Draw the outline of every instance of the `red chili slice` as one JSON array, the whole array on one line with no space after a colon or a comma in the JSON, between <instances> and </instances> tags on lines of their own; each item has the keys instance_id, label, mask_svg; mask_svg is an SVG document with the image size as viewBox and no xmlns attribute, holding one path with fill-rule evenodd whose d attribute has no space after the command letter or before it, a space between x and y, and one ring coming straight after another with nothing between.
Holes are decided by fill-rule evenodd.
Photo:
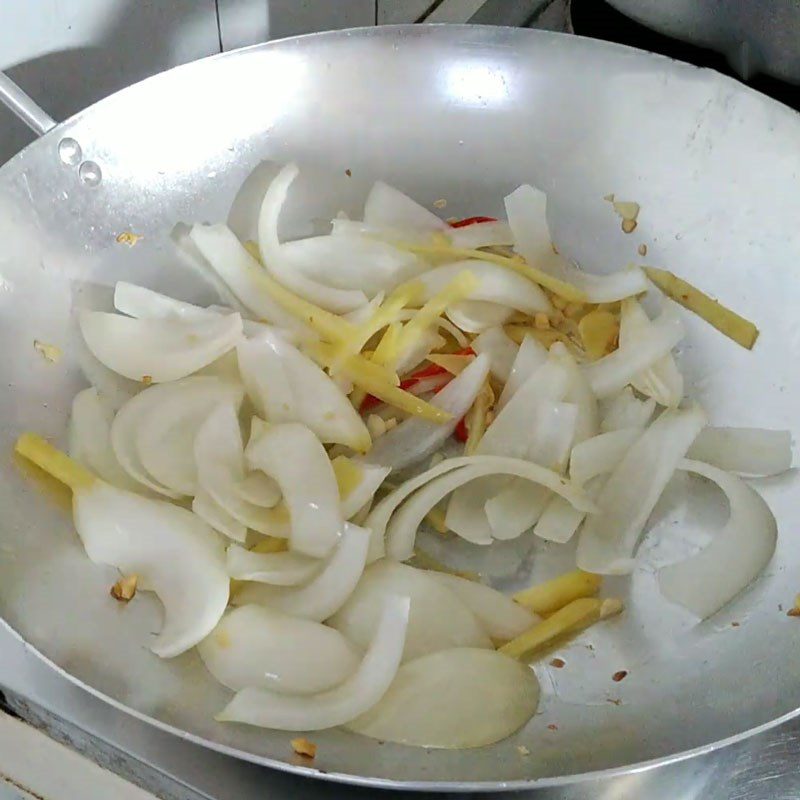
<instances>
[{"instance_id":1,"label":"red chili slice","mask_svg":"<svg viewBox=\"0 0 800 800\"><path fill-rule=\"evenodd\" d=\"M448 223L451 227L456 228L464 227L475 224L490 222L497 222L496 218L485 216L474 216Z\"/></svg>"}]
</instances>

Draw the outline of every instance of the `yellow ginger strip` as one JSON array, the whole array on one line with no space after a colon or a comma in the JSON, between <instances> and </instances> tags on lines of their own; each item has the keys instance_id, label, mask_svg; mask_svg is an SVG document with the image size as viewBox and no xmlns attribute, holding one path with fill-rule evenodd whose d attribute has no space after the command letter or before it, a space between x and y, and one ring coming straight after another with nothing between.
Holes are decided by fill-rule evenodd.
<instances>
[{"instance_id":1,"label":"yellow ginger strip","mask_svg":"<svg viewBox=\"0 0 800 800\"><path fill-rule=\"evenodd\" d=\"M579 570L576 570L521 591L514 595L513 599L518 603L541 615L548 614L556 611L574 600L595 595L600 589L602 582L601 576Z\"/></svg>"},{"instance_id":2,"label":"yellow ginger strip","mask_svg":"<svg viewBox=\"0 0 800 800\"><path fill-rule=\"evenodd\" d=\"M15 445L15 451L31 461L43 470L76 492L90 489L97 480L96 476L80 464L53 446L37 434L26 432L19 437Z\"/></svg>"}]
</instances>

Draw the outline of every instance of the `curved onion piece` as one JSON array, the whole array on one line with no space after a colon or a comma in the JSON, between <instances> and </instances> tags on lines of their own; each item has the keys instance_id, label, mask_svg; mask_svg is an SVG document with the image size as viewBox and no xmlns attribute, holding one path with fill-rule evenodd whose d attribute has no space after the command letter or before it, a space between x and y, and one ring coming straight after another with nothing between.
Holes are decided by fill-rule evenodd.
<instances>
[{"instance_id":1,"label":"curved onion piece","mask_svg":"<svg viewBox=\"0 0 800 800\"><path fill-rule=\"evenodd\" d=\"M279 586L296 586L312 579L325 563L319 560L293 552L263 553L252 552L236 545L230 545L227 550L227 570L232 579L251 581Z\"/></svg>"},{"instance_id":2,"label":"curved onion piece","mask_svg":"<svg viewBox=\"0 0 800 800\"><path fill-rule=\"evenodd\" d=\"M154 383L173 381L187 376L216 360L234 347L243 336L242 321L240 314L210 317L206 320L188 322L175 319L152 319L140 320L118 314L95 311L82 311L78 319L83 337L89 349L100 362L117 373L133 380L142 381L146 376Z\"/></svg>"},{"instance_id":3,"label":"curved onion piece","mask_svg":"<svg viewBox=\"0 0 800 800\"><path fill-rule=\"evenodd\" d=\"M532 427L533 431L528 450L528 458L533 462L562 473L566 464L575 435L578 407L574 404L545 401L536 405L533 411ZM524 481L514 481L485 503L484 510L494 538L502 540L514 539L533 526L540 517L551 493L545 487L531 487Z\"/></svg>"},{"instance_id":4,"label":"curved onion piece","mask_svg":"<svg viewBox=\"0 0 800 800\"><path fill-rule=\"evenodd\" d=\"M236 485L236 491L242 499L255 505L267 508L272 508L277 505L281 498L280 489L275 481L263 473L259 472L251 472L245 476L241 482Z\"/></svg>"},{"instance_id":5,"label":"curved onion piece","mask_svg":"<svg viewBox=\"0 0 800 800\"><path fill-rule=\"evenodd\" d=\"M777 539L777 524L773 514L761 496L741 479L724 471L700 462L684 460L678 468L697 474L714 482L725 493L730 509L730 516L724 527L706 548L686 559L661 569L658 576L661 592L668 599L683 606L704 619L720 610L762 572L773 556Z\"/></svg>"},{"instance_id":6,"label":"curved onion piece","mask_svg":"<svg viewBox=\"0 0 800 800\"><path fill-rule=\"evenodd\" d=\"M492 327L482 332L473 340L471 347L478 355L485 354L489 358L491 375L506 384L509 379L512 371L513 365L518 353L518 347L505 333L501 327Z\"/></svg>"},{"instance_id":7,"label":"curved onion piece","mask_svg":"<svg viewBox=\"0 0 800 800\"><path fill-rule=\"evenodd\" d=\"M173 298L144 287L122 281L118 281L115 286L114 297L114 308L121 313L137 319L175 319L190 322L203 321L220 315L205 308Z\"/></svg>"},{"instance_id":8,"label":"curved onion piece","mask_svg":"<svg viewBox=\"0 0 800 800\"><path fill-rule=\"evenodd\" d=\"M233 602L238 605L257 603L300 617L320 621L327 619L339 610L355 589L364 571L370 534L368 530L346 522L345 529L339 544L317 575L305 586L285 588L257 583L247 583L236 595Z\"/></svg>"},{"instance_id":9,"label":"curved onion piece","mask_svg":"<svg viewBox=\"0 0 800 800\"><path fill-rule=\"evenodd\" d=\"M603 433L631 427L642 428L646 427L653 415L657 402L652 398L641 400L635 397L633 390L629 387L625 387L622 391L607 401L604 405L600 429Z\"/></svg>"},{"instance_id":10,"label":"curved onion piece","mask_svg":"<svg viewBox=\"0 0 800 800\"><path fill-rule=\"evenodd\" d=\"M265 689L247 688L239 692L217 717L218 721L234 721L264 727L307 731L324 729L344 724L367 711L383 697L396 675L402 656L410 605L409 598L392 596L386 603L378 626L367 653L355 673L336 688L309 696L296 696L282 695Z\"/></svg>"},{"instance_id":11,"label":"curved onion piece","mask_svg":"<svg viewBox=\"0 0 800 800\"><path fill-rule=\"evenodd\" d=\"M351 290L355 287L368 296L390 289L413 277L426 268L424 263L414 254L373 238L340 234L313 237L282 243L281 248L282 258L300 275L323 286L339 290ZM362 304L349 313L353 314L366 306Z\"/></svg>"},{"instance_id":12,"label":"curved onion piece","mask_svg":"<svg viewBox=\"0 0 800 800\"><path fill-rule=\"evenodd\" d=\"M375 739L431 748L462 749L489 745L508 737L527 723L536 711L539 699L539 685L535 675L528 666L497 652L464 648L436 652L401 666L393 683L380 702L369 711L348 724L346 728Z\"/></svg>"},{"instance_id":13,"label":"curved onion piece","mask_svg":"<svg viewBox=\"0 0 800 800\"><path fill-rule=\"evenodd\" d=\"M543 540L559 543L565 543L571 539L585 518L585 513L576 509L560 496L555 495L550 498L534 528L534 534Z\"/></svg>"},{"instance_id":14,"label":"curved onion piece","mask_svg":"<svg viewBox=\"0 0 800 800\"><path fill-rule=\"evenodd\" d=\"M575 507L585 511L592 511L596 508L592 502L583 492L553 471L532 463L518 459L488 456L467 457L469 465L450 475L443 475L425 485L394 514L386 529L386 546L388 555L396 560L406 560L412 556L416 532L423 519L436 504L457 488L475 479L488 475L508 475L515 476L545 487L568 499ZM389 495L375 508L376 512L385 501L398 502L393 496L403 494L405 484ZM479 544L490 544L491 538L473 542ZM368 525L372 524L373 514L367 520ZM436 467L428 471L429 476Z\"/></svg>"},{"instance_id":15,"label":"curved onion piece","mask_svg":"<svg viewBox=\"0 0 800 800\"><path fill-rule=\"evenodd\" d=\"M268 331L239 345L237 349L240 371L251 398L260 412L272 423L301 422L313 431L322 442L343 444L360 451L368 450L372 441L367 428L347 397L320 367L277 334Z\"/></svg>"},{"instance_id":16,"label":"curved onion piece","mask_svg":"<svg viewBox=\"0 0 800 800\"><path fill-rule=\"evenodd\" d=\"M694 460L705 462L723 470L750 475L766 476L777 475L791 468L792 461L791 432L787 430L775 430L748 428L707 427L701 431L688 451L688 457Z\"/></svg>"},{"instance_id":17,"label":"curved onion piece","mask_svg":"<svg viewBox=\"0 0 800 800\"><path fill-rule=\"evenodd\" d=\"M630 268L607 275L598 275L582 272L563 257L555 253L546 216L547 200L545 193L531 185L523 185L505 198L505 206L509 224L514 235L515 249L530 263L576 286L586 294L586 302L596 303L613 302L648 291L648 283L644 272L638 268Z\"/></svg>"},{"instance_id":18,"label":"curved onion piece","mask_svg":"<svg viewBox=\"0 0 800 800\"><path fill-rule=\"evenodd\" d=\"M159 493L175 498L193 494L197 487L193 455L193 443L197 430L215 405L226 399L239 404L243 395L241 388L211 376L194 376L173 383L151 386L128 401L117 414L111 426L111 443L116 457L126 472L137 481ZM145 464L144 457L169 484L152 474Z\"/></svg>"},{"instance_id":19,"label":"curved onion piece","mask_svg":"<svg viewBox=\"0 0 800 800\"><path fill-rule=\"evenodd\" d=\"M249 687L262 688L285 694L312 694L325 691L339 685L356 671L359 661L357 653L347 640L336 631L318 623L289 616L261 606L247 605L234 609L225 615L210 635L198 644L198 652L208 670L216 680L236 692Z\"/></svg>"},{"instance_id":20,"label":"curved onion piece","mask_svg":"<svg viewBox=\"0 0 800 800\"><path fill-rule=\"evenodd\" d=\"M539 620L537 615L517 604L514 600L489 586L454 575L438 572L430 572L431 577L454 593L473 613L489 637L494 641L507 641L521 634Z\"/></svg>"},{"instance_id":21,"label":"curved onion piece","mask_svg":"<svg viewBox=\"0 0 800 800\"><path fill-rule=\"evenodd\" d=\"M467 225L450 229L447 233L453 247L471 249L478 249L486 247L509 246L514 245L514 238L509 225L504 221L498 220Z\"/></svg>"},{"instance_id":22,"label":"curved onion piece","mask_svg":"<svg viewBox=\"0 0 800 800\"><path fill-rule=\"evenodd\" d=\"M676 407L683 398L684 384L683 375L679 370L672 355L667 354L651 366L635 376L631 382L634 388L646 396L654 398L659 404L669 407ZM623 301L620 320L619 341L620 347L625 348L635 344L641 335L651 327L651 320L635 298Z\"/></svg>"},{"instance_id":23,"label":"curved onion piece","mask_svg":"<svg viewBox=\"0 0 800 800\"><path fill-rule=\"evenodd\" d=\"M345 604L327 623L339 631L351 642L363 650L372 639L379 624L381 612L387 599L393 596L407 596L410 600L410 610L403 659L407 661L438 650L454 647L471 647L492 648L492 643L472 612L453 592L436 581L432 573L394 562L382 560L370 566L365 572L358 586Z\"/></svg>"},{"instance_id":24,"label":"curved onion piece","mask_svg":"<svg viewBox=\"0 0 800 800\"><path fill-rule=\"evenodd\" d=\"M168 385L153 387L137 396L129 405L136 406L135 416L138 422L135 432L136 447L142 466L156 481L174 492L184 495L194 495L198 487L198 471L195 462L195 439L209 414L219 403L228 403L235 414L242 402L244 393L241 386L210 377L195 376Z\"/></svg>"},{"instance_id":25,"label":"curved onion piece","mask_svg":"<svg viewBox=\"0 0 800 800\"><path fill-rule=\"evenodd\" d=\"M341 500L342 516L348 520L361 510L366 504L370 502L381 485L390 472L391 468L362 463L358 465L361 472L360 480L357 485L345 496Z\"/></svg>"},{"instance_id":26,"label":"curved onion piece","mask_svg":"<svg viewBox=\"0 0 800 800\"><path fill-rule=\"evenodd\" d=\"M198 644L216 626L228 603L229 579L225 569L224 552L215 534L201 519L188 511L166 502L148 499L97 481L89 490L75 493L73 507L76 528L90 559L97 563L113 565L127 575L136 574L157 594L164 607L164 626L150 649L163 658L175 656Z\"/></svg>"},{"instance_id":27,"label":"curved onion piece","mask_svg":"<svg viewBox=\"0 0 800 800\"><path fill-rule=\"evenodd\" d=\"M246 457L251 468L260 469L275 480L279 485L291 519L290 541L292 550L317 558L325 557L337 542L345 525L340 508L340 497L334 472L325 449L310 429L296 422L271 426L246 448Z\"/></svg>"},{"instance_id":28,"label":"curved onion piece","mask_svg":"<svg viewBox=\"0 0 800 800\"><path fill-rule=\"evenodd\" d=\"M377 439L371 450L364 460L370 464L378 464L398 471L428 458L449 438L459 421L469 409L483 386L489 371L489 358L485 355L478 355L466 368L431 399L431 404L451 414L451 419L444 424L427 421L417 417L410 417Z\"/></svg>"},{"instance_id":29,"label":"curved onion piece","mask_svg":"<svg viewBox=\"0 0 800 800\"><path fill-rule=\"evenodd\" d=\"M193 456L197 471L199 485L219 507L241 524L262 534L283 537L287 535L286 524L276 511L249 502L243 498L238 490L245 476L244 454L243 445L235 404L223 401L207 416L193 440ZM239 537L231 537L238 541L245 541Z\"/></svg>"},{"instance_id":30,"label":"curved onion piece","mask_svg":"<svg viewBox=\"0 0 800 800\"><path fill-rule=\"evenodd\" d=\"M479 334L491 328L499 326L506 322L513 312L511 308L493 303L475 300L465 300L453 304L447 308L446 315L457 327L466 332Z\"/></svg>"},{"instance_id":31,"label":"curved onion piece","mask_svg":"<svg viewBox=\"0 0 800 800\"><path fill-rule=\"evenodd\" d=\"M561 364L566 369L568 376L568 387L564 398L567 402L575 404L578 410L575 427L575 443L580 442L597 434L599 429L599 412L598 403L586 376L572 355L561 342L555 342L551 347L550 352Z\"/></svg>"},{"instance_id":32,"label":"curved onion piece","mask_svg":"<svg viewBox=\"0 0 800 800\"><path fill-rule=\"evenodd\" d=\"M368 302L366 295L361 290L344 290L332 288L319 283L307 277L297 270L281 246L278 235L278 220L290 187L299 172L297 164L289 164L282 168L270 184L264 197L259 215L258 228L259 245L263 262L266 268L277 280L300 296L334 313L346 313Z\"/></svg>"},{"instance_id":33,"label":"curved onion piece","mask_svg":"<svg viewBox=\"0 0 800 800\"><path fill-rule=\"evenodd\" d=\"M443 230L448 230L449 226L436 215L399 190L381 181L375 181L365 201L364 222L369 226L397 231L413 231L433 232Z\"/></svg>"},{"instance_id":34,"label":"curved onion piece","mask_svg":"<svg viewBox=\"0 0 800 800\"><path fill-rule=\"evenodd\" d=\"M421 274L416 279L425 288L422 300L426 301L443 289L464 271L470 271L477 279L477 286L470 294L470 301L490 302L531 314L540 311L549 311L550 304L542 290L530 280L497 264L473 259L456 262L437 267Z\"/></svg>"},{"instance_id":35,"label":"curved onion piece","mask_svg":"<svg viewBox=\"0 0 800 800\"><path fill-rule=\"evenodd\" d=\"M369 321L377 310L385 300L385 292L379 290L367 304L343 315L343 318L354 325L360 326Z\"/></svg>"},{"instance_id":36,"label":"curved onion piece","mask_svg":"<svg viewBox=\"0 0 800 800\"><path fill-rule=\"evenodd\" d=\"M566 394L571 382L570 372L565 362L554 354L518 390L489 427L479 443L476 452L481 455L493 455L527 459L534 428L531 421L537 407L542 403L562 400ZM447 527L471 542L489 544L493 534L485 512L485 503L510 483L506 479L491 477L454 492L448 504L446 519Z\"/></svg>"},{"instance_id":37,"label":"curved onion piece","mask_svg":"<svg viewBox=\"0 0 800 800\"><path fill-rule=\"evenodd\" d=\"M231 230L224 224L209 225L197 224L192 227L189 236L201 255L242 305L253 314L262 319L293 331L307 334L308 328L295 317L280 306L268 293L257 279L258 271L263 268L250 254Z\"/></svg>"},{"instance_id":38,"label":"curved onion piece","mask_svg":"<svg viewBox=\"0 0 800 800\"><path fill-rule=\"evenodd\" d=\"M247 527L231 515L215 501L211 495L199 487L192 502L192 511L216 531L235 541L244 542L247 537Z\"/></svg>"},{"instance_id":39,"label":"curved onion piece","mask_svg":"<svg viewBox=\"0 0 800 800\"><path fill-rule=\"evenodd\" d=\"M570 478L579 485L583 485L594 477L611 471L615 468L642 433L641 428L624 428L595 436L576 445L572 450L570 458Z\"/></svg>"},{"instance_id":40,"label":"curved onion piece","mask_svg":"<svg viewBox=\"0 0 800 800\"><path fill-rule=\"evenodd\" d=\"M626 346L621 346L610 354L592 363L586 365L585 372L594 393L599 397L608 397L617 393L644 371L659 363L684 336L684 327L673 303L668 303L664 308L659 317L654 321Z\"/></svg>"},{"instance_id":41,"label":"curved onion piece","mask_svg":"<svg viewBox=\"0 0 800 800\"><path fill-rule=\"evenodd\" d=\"M515 355L505 379L503 389L496 405L497 412L503 409L516 392L534 372L546 362L548 353L544 346L532 336L526 335L518 349L515 345Z\"/></svg>"},{"instance_id":42,"label":"curved onion piece","mask_svg":"<svg viewBox=\"0 0 800 800\"><path fill-rule=\"evenodd\" d=\"M633 568L633 555L645 524L663 490L694 440L707 421L706 415L698 405L684 410L668 409L639 437L612 473L597 499L601 511L588 517L581 531L577 552L577 566L585 571L601 574L628 574Z\"/></svg>"},{"instance_id":43,"label":"curved onion piece","mask_svg":"<svg viewBox=\"0 0 800 800\"><path fill-rule=\"evenodd\" d=\"M115 410L97 391L94 387L90 387L76 394L73 400L69 426L69 453L74 459L88 468L109 484L132 491L141 491L144 487L126 472L120 464L111 445L110 432Z\"/></svg>"}]
</instances>

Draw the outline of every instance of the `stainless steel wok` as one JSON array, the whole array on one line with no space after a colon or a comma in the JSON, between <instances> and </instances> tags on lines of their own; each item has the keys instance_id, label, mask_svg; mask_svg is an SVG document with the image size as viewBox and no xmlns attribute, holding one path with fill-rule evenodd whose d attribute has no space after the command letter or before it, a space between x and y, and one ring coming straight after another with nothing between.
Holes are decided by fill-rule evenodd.
<instances>
[{"instance_id":1,"label":"stainless steel wok","mask_svg":"<svg viewBox=\"0 0 800 800\"><path fill-rule=\"evenodd\" d=\"M637 259L638 244L648 245L648 260L684 275L757 321L763 332L753 353L743 351L694 318L681 359L693 392L719 424L798 428L800 338L795 321L800 302L800 119L795 113L722 76L616 45L526 30L451 26L364 29L290 39L201 61L130 87L52 129L0 170L0 454L0 611L7 624L56 668L115 707L217 750L282 769L372 786L492 790L566 783L590 774L636 770L717 747L794 715L800 705L800 622L785 615L800 587L800 489L792 475L760 483L780 522L780 546L765 575L728 608L701 625L659 596L653 572L725 518L714 494L663 509L632 580L609 586L626 597L628 613L561 650L566 668L537 665L543 688L541 711L521 733L491 748L462 752L429 752L380 743L337 730L313 736L320 748L313 767L294 763L287 734L213 722L227 694L208 678L194 653L163 662L145 648L161 620L157 602L142 594L124 609L107 597L115 575L88 562L73 531L63 494L36 481L10 456L13 439L26 428L63 441L71 397L84 383L85 356L73 329L75 307L108 305L112 283L123 278L192 300L212 301L214 291L180 260L168 233L179 220L224 220L244 180L263 159L300 161L306 185L297 188L306 216L291 220L286 233L308 233L311 222L343 208L355 212L369 182L380 176L428 203L445 198L448 215L499 214L502 195L527 180L549 191L556 237L586 268L603 271ZM523 538L494 550L452 555L478 565L504 589L527 583L571 563L571 553ZM640 202L639 228L625 236L604 194ZM34 340L60 346L64 356L51 364L34 348ZM116 240L126 230L144 237L132 248ZM237 226L247 228L246 203L238 202ZM623 668L630 674L618 684L610 676Z\"/></svg>"}]
</instances>

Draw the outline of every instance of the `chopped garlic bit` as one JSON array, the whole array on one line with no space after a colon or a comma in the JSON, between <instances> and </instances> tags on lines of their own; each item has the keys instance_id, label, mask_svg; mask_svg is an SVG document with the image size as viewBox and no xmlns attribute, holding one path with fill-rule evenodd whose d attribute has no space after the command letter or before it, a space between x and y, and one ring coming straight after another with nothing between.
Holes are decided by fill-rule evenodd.
<instances>
[{"instance_id":1,"label":"chopped garlic bit","mask_svg":"<svg viewBox=\"0 0 800 800\"><path fill-rule=\"evenodd\" d=\"M116 238L116 242L120 244L124 244L130 247L134 247L143 236L130 231L126 231L119 234Z\"/></svg>"},{"instance_id":2,"label":"chopped garlic bit","mask_svg":"<svg viewBox=\"0 0 800 800\"><path fill-rule=\"evenodd\" d=\"M128 602L135 596L137 587L138 577L135 573L128 576L124 576L111 587L110 594L115 599L122 602Z\"/></svg>"},{"instance_id":3,"label":"chopped garlic bit","mask_svg":"<svg viewBox=\"0 0 800 800\"><path fill-rule=\"evenodd\" d=\"M296 754L314 759L318 746L303 736L298 738L295 738L290 741L292 748Z\"/></svg>"},{"instance_id":4,"label":"chopped garlic bit","mask_svg":"<svg viewBox=\"0 0 800 800\"><path fill-rule=\"evenodd\" d=\"M152 376L148 375L143 375L141 381L145 386L148 386L152 384L153 380L152 381Z\"/></svg>"},{"instance_id":5,"label":"chopped garlic bit","mask_svg":"<svg viewBox=\"0 0 800 800\"><path fill-rule=\"evenodd\" d=\"M383 418L376 414L371 414L367 417L366 424L367 428L373 441L386 433L388 429L386 421Z\"/></svg>"},{"instance_id":6,"label":"chopped garlic bit","mask_svg":"<svg viewBox=\"0 0 800 800\"><path fill-rule=\"evenodd\" d=\"M438 200L434 201L433 206L437 208L438 209L444 209L447 205L447 200L445 199L436 199Z\"/></svg>"},{"instance_id":7,"label":"chopped garlic bit","mask_svg":"<svg viewBox=\"0 0 800 800\"><path fill-rule=\"evenodd\" d=\"M530 750L526 747L522 745L517 745L516 749L518 753L522 756L526 756L530 755Z\"/></svg>"},{"instance_id":8,"label":"chopped garlic bit","mask_svg":"<svg viewBox=\"0 0 800 800\"><path fill-rule=\"evenodd\" d=\"M549 318L547 314L543 312L537 312L534 316L534 325L536 329L541 330L546 330L550 328L550 322Z\"/></svg>"},{"instance_id":9,"label":"chopped garlic bit","mask_svg":"<svg viewBox=\"0 0 800 800\"><path fill-rule=\"evenodd\" d=\"M643 243L638 246L638 251L639 255L644 256L646 256L647 252L647 245Z\"/></svg>"},{"instance_id":10,"label":"chopped garlic bit","mask_svg":"<svg viewBox=\"0 0 800 800\"><path fill-rule=\"evenodd\" d=\"M38 351L48 362L55 363L60 359L62 352L60 348L56 346L42 342L35 339L33 344L36 351Z\"/></svg>"}]
</instances>

